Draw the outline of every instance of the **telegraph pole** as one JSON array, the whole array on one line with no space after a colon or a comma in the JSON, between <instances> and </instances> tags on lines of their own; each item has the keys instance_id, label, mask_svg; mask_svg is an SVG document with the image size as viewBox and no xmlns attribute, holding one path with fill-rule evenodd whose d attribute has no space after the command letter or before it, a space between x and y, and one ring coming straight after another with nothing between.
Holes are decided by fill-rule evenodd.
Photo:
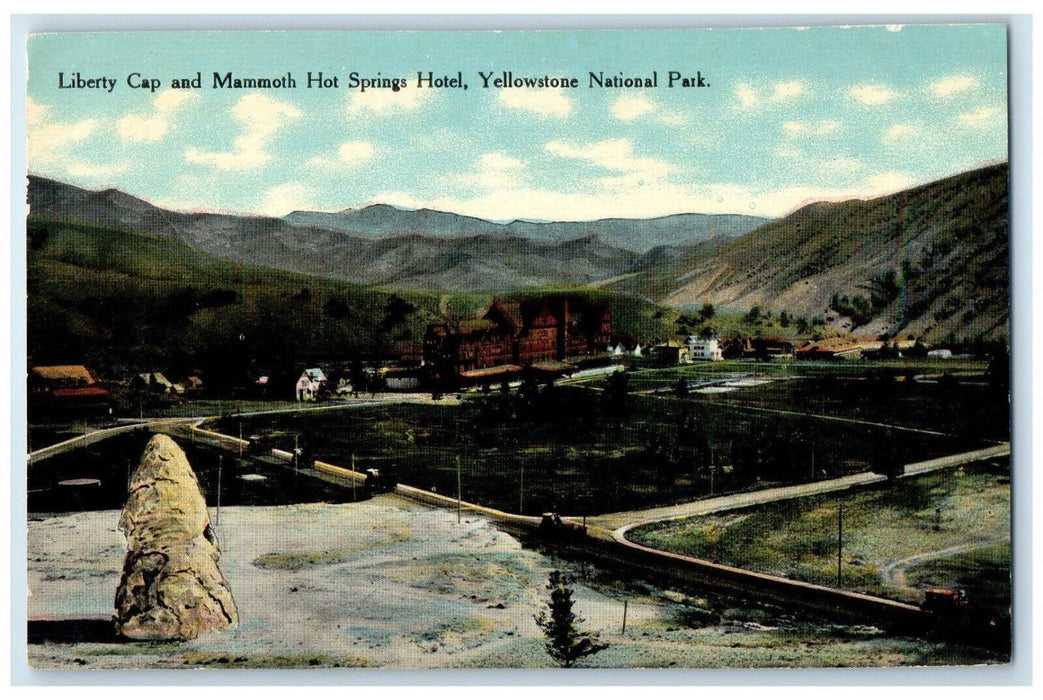
<instances>
[{"instance_id":1,"label":"telegraph pole","mask_svg":"<svg viewBox=\"0 0 1043 700\"><path fill-rule=\"evenodd\" d=\"M461 521L461 506L462 500L461 477L461 461L459 453L456 457L457 494L458 495L457 502L457 507L458 525Z\"/></svg>"},{"instance_id":2,"label":"telegraph pole","mask_svg":"<svg viewBox=\"0 0 1043 700\"><path fill-rule=\"evenodd\" d=\"M223 455L219 455L219 460L217 482L216 514L215 519L215 525L219 526L220 518L220 508L221 486L221 477L223 461Z\"/></svg>"},{"instance_id":3,"label":"telegraph pole","mask_svg":"<svg viewBox=\"0 0 1043 700\"><path fill-rule=\"evenodd\" d=\"M523 514L523 504L524 482L524 462L521 463L519 498L519 514Z\"/></svg>"},{"instance_id":4,"label":"telegraph pole","mask_svg":"<svg viewBox=\"0 0 1043 700\"><path fill-rule=\"evenodd\" d=\"M841 588L842 560L843 525L843 504L841 501L838 505L838 541L837 564L837 588Z\"/></svg>"}]
</instances>

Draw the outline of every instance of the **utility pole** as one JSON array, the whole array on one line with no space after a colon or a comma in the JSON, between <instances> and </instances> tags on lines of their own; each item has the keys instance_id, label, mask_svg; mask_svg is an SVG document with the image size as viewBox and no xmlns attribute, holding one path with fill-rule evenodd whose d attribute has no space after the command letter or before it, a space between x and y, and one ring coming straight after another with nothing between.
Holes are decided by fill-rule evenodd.
<instances>
[{"instance_id":1,"label":"utility pole","mask_svg":"<svg viewBox=\"0 0 1043 700\"><path fill-rule=\"evenodd\" d=\"M461 521L461 506L462 500L461 477L461 461L459 453L456 457L457 494L458 495L457 502L457 507L458 525Z\"/></svg>"},{"instance_id":2,"label":"utility pole","mask_svg":"<svg viewBox=\"0 0 1043 700\"><path fill-rule=\"evenodd\" d=\"M518 510L519 514L523 514L523 504L524 482L524 462L522 462L521 465L520 481L519 496L519 508Z\"/></svg>"},{"instance_id":3,"label":"utility pole","mask_svg":"<svg viewBox=\"0 0 1043 700\"><path fill-rule=\"evenodd\" d=\"M353 502L357 501L356 490L357 483L357 479L353 475L352 480L352 488ZM357 473L356 466L356 458L355 453L351 453L351 470L353 474Z\"/></svg>"},{"instance_id":4,"label":"utility pole","mask_svg":"<svg viewBox=\"0 0 1043 700\"><path fill-rule=\"evenodd\" d=\"M220 508L221 486L221 478L223 462L223 455L220 455L218 468L217 487L216 508L215 525L220 525Z\"/></svg>"},{"instance_id":5,"label":"utility pole","mask_svg":"<svg viewBox=\"0 0 1043 700\"><path fill-rule=\"evenodd\" d=\"M294 464L295 476L298 472L299 466L299 453L298 448L299 434L295 434L294 437Z\"/></svg>"},{"instance_id":6,"label":"utility pole","mask_svg":"<svg viewBox=\"0 0 1043 700\"><path fill-rule=\"evenodd\" d=\"M811 444L811 469L810 480L813 481L815 480L815 443L812 437Z\"/></svg>"},{"instance_id":7,"label":"utility pole","mask_svg":"<svg viewBox=\"0 0 1043 700\"><path fill-rule=\"evenodd\" d=\"M241 461L243 454L243 440L242 423L240 417L239 426L239 457Z\"/></svg>"},{"instance_id":8,"label":"utility pole","mask_svg":"<svg viewBox=\"0 0 1043 700\"><path fill-rule=\"evenodd\" d=\"M841 501L838 505L838 541L837 564L837 588L841 588L842 562L843 523L843 504Z\"/></svg>"},{"instance_id":9,"label":"utility pole","mask_svg":"<svg viewBox=\"0 0 1043 700\"><path fill-rule=\"evenodd\" d=\"M624 606L622 626L621 634L625 634L626 626L627 615L628 605L628 598L624 600Z\"/></svg>"}]
</instances>

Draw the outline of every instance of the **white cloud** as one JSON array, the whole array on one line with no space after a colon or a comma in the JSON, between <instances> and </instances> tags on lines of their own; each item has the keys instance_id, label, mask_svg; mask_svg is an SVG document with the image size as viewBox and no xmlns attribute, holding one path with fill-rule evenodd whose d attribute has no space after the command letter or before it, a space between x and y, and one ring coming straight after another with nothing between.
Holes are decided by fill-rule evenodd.
<instances>
[{"instance_id":1,"label":"white cloud","mask_svg":"<svg viewBox=\"0 0 1043 700\"><path fill-rule=\"evenodd\" d=\"M822 136L831 134L837 132L841 127L840 123L834 120L821 120L812 124L796 121L788 121L783 124L782 129L785 134L790 137L807 136Z\"/></svg>"},{"instance_id":2,"label":"white cloud","mask_svg":"<svg viewBox=\"0 0 1043 700\"><path fill-rule=\"evenodd\" d=\"M160 115L144 116L132 114L123 117L117 123L117 131L124 140L144 142L160 140L167 132L169 128L167 120Z\"/></svg>"},{"instance_id":3,"label":"white cloud","mask_svg":"<svg viewBox=\"0 0 1043 700\"><path fill-rule=\"evenodd\" d=\"M128 161L101 163L90 162L76 154L76 147L87 142L104 122L97 119L86 119L75 122L50 122L51 108L27 98L26 108L27 130L27 158L30 171L48 169L78 178L98 180L126 171L131 167Z\"/></svg>"},{"instance_id":4,"label":"white cloud","mask_svg":"<svg viewBox=\"0 0 1043 700\"><path fill-rule=\"evenodd\" d=\"M794 80L775 83L770 87L764 87L759 90L745 83L738 84L735 89L735 94L743 108L752 108L764 103L781 103L803 95L808 91L803 82Z\"/></svg>"},{"instance_id":5,"label":"white cloud","mask_svg":"<svg viewBox=\"0 0 1043 700\"><path fill-rule=\"evenodd\" d=\"M984 107L972 112L961 114L956 118L959 123L965 126L972 127L979 127L984 126L995 120L1000 112L999 108L993 107Z\"/></svg>"},{"instance_id":6,"label":"white cloud","mask_svg":"<svg viewBox=\"0 0 1043 700\"><path fill-rule=\"evenodd\" d=\"M46 121L50 111L50 109L47 105L39 104L27 96L26 105L26 123L31 126Z\"/></svg>"},{"instance_id":7,"label":"white cloud","mask_svg":"<svg viewBox=\"0 0 1043 700\"><path fill-rule=\"evenodd\" d=\"M654 110L655 106L648 100L642 96L638 95L630 95L624 94L615 100L611 106L610 111L615 118L624 121L631 121Z\"/></svg>"},{"instance_id":8,"label":"white cloud","mask_svg":"<svg viewBox=\"0 0 1043 700\"><path fill-rule=\"evenodd\" d=\"M350 141L342 143L338 148L336 155L332 157L320 155L309 159L306 164L310 166L331 170L341 170L355 168L371 160L376 153L376 148L372 143L364 141Z\"/></svg>"},{"instance_id":9,"label":"white cloud","mask_svg":"<svg viewBox=\"0 0 1043 700\"><path fill-rule=\"evenodd\" d=\"M130 163L125 161L103 164L93 164L82 161L74 161L66 164L66 172L70 175L75 177L94 178L105 178L125 171L130 168Z\"/></svg>"},{"instance_id":10,"label":"white cloud","mask_svg":"<svg viewBox=\"0 0 1043 700\"><path fill-rule=\"evenodd\" d=\"M161 92L157 95L154 101L154 106L157 111L168 113L176 110L183 104L195 99L199 96L192 92L181 89L169 89Z\"/></svg>"},{"instance_id":11,"label":"white cloud","mask_svg":"<svg viewBox=\"0 0 1043 700\"><path fill-rule=\"evenodd\" d=\"M774 87L772 99L776 101L781 101L796 97L804 93L805 89L804 85L799 81L788 81L790 82L777 83Z\"/></svg>"},{"instance_id":12,"label":"white cloud","mask_svg":"<svg viewBox=\"0 0 1043 700\"><path fill-rule=\"evenodd\" d=\"M489 152L482 155L478 160L475 172L454 176L451 180L468 187L477 187L484 191L498 190L506 190L519 187L522 183L525 165L522 161L500 152Z\"/></svg>"},{"instance_id":13,"label":"white cloud","mask_svg":"<svg viewBox=\"0 0 1043 700\"><path fill-rule=\"evenodd\" d=\"M301 116L300 110L292 104L275 100L261 94L253 94L242 97L232 109L232 115L241 126L240 134L235 138L233 151L223 152L208 152L193 148L186 150L185 157L189 162L211 165L222 170L253 170L264 166L272 158L265 149L270 138L281 129L298 120Z\"/></svg>"},{"instance_id":14,"label":"white cloud","mask_svg":"<svg viewBox=\"0 0 1043 700\"><path fill-rule=\"evenodd\" d=\"M885 104L898 96L894 91L889 88L878 85L864 85L862 86L854 86L848 89L848 95L853 99L860 103L868 105L878 105Z\"/></svg>"},{"instance_id":15,"label":"white cloud","mask_svg":"<svg viewBox=\"0 0 1043 700\"><path fill-rule=\"evenodd\" d=\"M268 189L263 195L258 212L270 216L283 216L293 211L300 210L312 210L316 208L312 201L316 193L315 189L300 182L293 181L284 183Z\"/></svg>"},{"instance_id":16,"label":"white cloud","mask_svg":"<svg viewBox=\"0 0 1043 700\"><path fill-rule=\"evenodd\" d=\"M249 133L245 135L260 140L266 139L281 128L299 119L301 115L300 110L293 104L276 100L261 94L252 94L241 98L232 110L233 116L249 128Z\"/></svg>"},{"instance_id":17,"label":"white cloud","mask_svg":"<svg viewBox=\"0 0 1043 700\"><path fill-rule=\"evenodd\" d=\"M425 102L434 91L429 89L419 89L403 88L396 92L390 89L368 89L364 92L360 91L354 91L349 99L348 108L349 113L357 115L366 112L370 112L381 115L396 112L407 112L418 108Z\"/></svg>"},{"instance_id":18,"label":"white cloud","mask_svg":"<svg viewBox=\"0 0 1043 700\"><path fill-rule=\"evenodd\" d=\"M905 26L901 24L892 24L890 25L885 25L888 32L901 32Z\"/></svg>"},{"instance_id":19,"label":"white cloud","mask_svg":"<svg viewBox=\"0 0 1043 700\"><path fill-rule=\"evenodd\" d=\"M499 102L508 108L528 111L544 116L566 116L571 112L572 104L560 88L536 89L502 89L498 96Z\"/></svg>"},{"instance_id":20,"label":"white cloud","mask_svg":"<svg viewBox=\"0 0 1043 700\"><path fill-rule=\"evenodd\" d=\"M883 190L867 189L866 185L848 189L802 186L796 186L777 189L728 183L703 183L696 185L680 185L659 181L643 184L631 183L624 189L597 188L580 192L563 192L543 189L519 188L491 191L472 197L439 197L427 199L402 191L381 193L372 200L407 208L430 208L493 220L511 220L521 218L536 218L566 221L586 221L607 218L646 218L686 212L710 213L743 213L765 216L782 216L804 204L816 201L835 201L882 194ZM882 180L874 184L879 187L887 184Z\"/></svg>"},{"instance_id":21,"label":"white cloud","mask_svg":"<svg viewBox=\"0 0 1043 700\"><path fill-rule=\"evenodd\" d=\"M481 157L480 162L483 167L498 170L507 170L520 168L523 165L521 161L517 159L498 152L491 152L485 154Z\"/></svg>"},{"instance_id":22,"label":"white cloud","mask_svg":"<svg viewBox=\"0 0 1043 700\"><path fill-rule=\"evenodd\" d=\"M688 121L684 115L678 112L664 109L658 104L642 96L625 94L615 100L610 107L611 114L617 119L628 122L643 117L651 118L659 123L670 126L682 126Z\"/></svg>"},{"instance_id":23,"label":"white cloud","mask_svg":"<svg viewBox=\"0 0 1043 700\"><path fill-rule=\"evenodd\" d=\"M372 158L375 152L375 148L371 143L363 141L344 142L338 149L338 160L346 165L355 165L366 161Z\"/></svg>"},{"instance_id":24,"label":"white cloud","mask_svg":"<svg viewBox=\"0 0 1043 700\"><path fill-rule=\"evenodd\" d=\"M866 192L868 196L877 196L897 192L910 187L913 183L909 177L901 173L892 171L878 174L870 177L866 180L865 185Z\"/></svg>"},{"instance_id":25,"label":"white cloud","mask_svg":"<svg viewBox=\"0 0 1043 700\"><path fill-rule=\"evenodd\" d=\"M97 119L87 119L72 123L39 121L29 127L27 137L27 155L30 168L35 168L55 162L67 160L67 152L69 148L84 141L90 137L100 123ZM37 111L37 119L45 119L48 111L44 108Z\"/></svg>"},{"instance_id":26,"label":"white cloud","mask_svg":"<svg viewBox=\"0 0 1043 700\"><path fill-rule=\"evenodd\" d=\"M977 87L979 83L975 77L966 75L956 75L943 78L931 84L928 89L932 93L936 96L942 98L948 97Z\"/></svg>"},{"instance_id":27,"label":"white cloud","mask_svg":"<svg viewBox=\"0 0 1043 700\"><path fill-rule=\"evenodd\" d=\"M197 99L197 95L183 90L168 89L158 94L153 102L154 112L147 114L132 113L119 119L116 125L117 131L124 140L135 142L148 142L161 140L170 130L170 116L185 102L193 99Z\"/></svg>"},{"instance_id":28,"label":"white cloud","mask_svg":"<svg viewBox=\"0 0 1043 700\"><path fill-rule=\"evenodd\" d=\"M884 142L893 143L906 139L916 137L919 133L919 129L914 125L902 123L897 123L890 126L884 133L883 138Z\"/></svg>"},{"instance_id":29,"label":"white cloud","mask_svg":"<svg viewBox=\"0 0 1043 700\"><path fill-rule=\"evenodd\" d=\"M749 86L745 84L740 84L736 86L735 93L740 103L744 107L754 107L759 101L759 97L755 91Z\"/></svg>"},{"instance_id":30,"label":"white cloud","mask_svg":"<svg viewBox=\"0 0 1043 700\"><path fill-rule=\"evenodd\" d=\"M591 143L575 145L562 141L550 141L545 146L545 150L553 155L583 161L623 175L601 179L603 184L616 187L630 183L645 183L661 179L675 170L673 165L665 161L634 156L632 144L626 139L614 139Z\"/></svg>"}]
</instances>

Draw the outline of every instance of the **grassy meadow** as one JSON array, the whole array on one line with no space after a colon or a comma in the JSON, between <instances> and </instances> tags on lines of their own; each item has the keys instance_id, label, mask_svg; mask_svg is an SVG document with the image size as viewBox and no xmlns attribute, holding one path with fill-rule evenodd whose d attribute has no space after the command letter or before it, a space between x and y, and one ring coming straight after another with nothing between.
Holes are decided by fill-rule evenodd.
<instances>
[{"instance_id":1,"label":"grassy meadow","mask_svg":"<svg viewBox=\"0 0 1043 700\"><path fill-rule=\"evenodd\" d=\"M694 518L643 526L632 531L629 537L646 545L822 585L837 585L838 515L843 507L843 544L841 556L841 587L919 604L924 586L961 586L971 590L976 601L1002 609L1009 607L1010 535L1010 495L1009 464L997 461L900 480L885 486L800 498ZM1003 571L1008 580L1002 585Z\"/></svg>"}]
</instances>

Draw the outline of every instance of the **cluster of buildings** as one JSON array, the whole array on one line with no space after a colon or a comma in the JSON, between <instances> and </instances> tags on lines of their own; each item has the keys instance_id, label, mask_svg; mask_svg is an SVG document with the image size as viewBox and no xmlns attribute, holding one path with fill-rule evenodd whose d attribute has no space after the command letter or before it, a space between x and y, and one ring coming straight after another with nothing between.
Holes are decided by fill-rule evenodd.
<instances>
[{"instance_id":1,"label":"cluster of buildings","mask_svg":"<svg viewBox=\"0 0 1043 700\"><path fill-rule=\"evenodd\" d=\"M27 380L27 398L30 409L40 414L97 413L111 412L113 405L112 391L85 365L71 364L67 365L44 365L34 366L29 369ZM204 388L201 378L197 376L188 376L180 382L172 382L160 371L151 371L130 376L128 383L132 389L157 395L186 396L199 395Z\"/></svg>"},{"instance_id":2,"label":"cluster of buildings","mask_svg":"<svg viewBox=\"0 0 1043 700\"><path fill-rule=\"evenodd\" d=\"M423 344L423 362L426 378L434 385L471 385L500 383L518 378L525 369L549 376L568 374L582 364L604 358L613 338L613 318L609 305L579 295L555 295L517 300L495 299L479 319L449 320L428 325Z\"/></svg>"},{"instance_id":3,"label":"cluster of buildings","mask_svg":"<svg viewBox=\"0 0 1043 700\"><path fill-rule=\"evenodd\" d=\"M615 332L610 305L579 294L555 294L511 299L497 298L476 318L448 319L427 325L421 352L414 346L393 365L364 369L360 365L330 373L319 367L305 368L293 385L292 375L279 378L262 376L244 390L260 398L289 398L291 387L296 401L312 401L332 396L378 391L438 390L509 384L528 372L545 379L610 369L623 363L662 366L740 358L770 359L784 356L813 359L843 357L861 352L866 357L865 345L852 344L843 346L818 343L796 349L792 341L776 337L714 337L692 336L680 341L643 345L639 340L623 338ZM75 410L107 409L112 405L110 393L92 372L82 365L33 366L28 382L30 404L38 409ZM175 396L203 393L204 385L197 375L173 383L160 372L152 371L131 377L131 388Z\"/></svg>"},{"instance_id":4,"label":"cluster of buildings","mask_svg":"<svg viewBox=\"0 0 1043 700\"><path fill-rule=\"evenodd\" d=\"M35 366L30 369L27 382L27 398L30 406L36 409L53 412L70 411L89 411L109 408L111 400L110 392L89 369L82 365L52 365L50 366Z\"/></svg>"},{"instance_id":5,"label":"cluster of buildings","mask_svg":"<svg viewBox=\"0 0 1043 700\"><path fill-rule=\"evenodd\" d=\"M730 359L747 358L768 358L793 356L795 352L793 343L785 339L776 337L752 337L738 336L725 338L696 336L690 336L684 341L674 341L642 348L640 344L629 347L619 344L608 349L608 355L613 358L636 358L648 364L663 366Z\"/></svg>"}]
</instances>

